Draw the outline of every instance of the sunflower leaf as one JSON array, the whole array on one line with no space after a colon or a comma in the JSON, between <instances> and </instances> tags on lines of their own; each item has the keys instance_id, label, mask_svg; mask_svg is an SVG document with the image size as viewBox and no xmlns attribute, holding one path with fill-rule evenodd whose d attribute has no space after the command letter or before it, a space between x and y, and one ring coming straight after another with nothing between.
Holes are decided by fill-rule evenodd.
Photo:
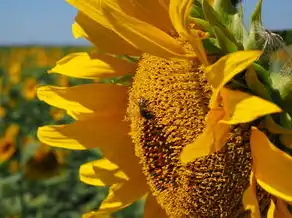
<instances>
[{"instance_id":1,"label":"sunflower leaf","mask_svg":"<svg viewBox=\"0 0 292 218\"><path fill-rule=\"evenodd\" d=\"M203 0L203 4L202 4L205 17L205 18L210 24L212 26L216 36L218 43L224 51L229 52L233 52L238 50L242 50L242 45L239 44L234 36L228 29L224 24L223 20L220 16L213 8L209 3L207 0ZM223 44L227 42L227 46Z\"/></svg>"},{"instance_id":2,"label":"sunflower leaf","mask_svg":"<svg viewBox=\"0 0 292 218\"><path fill-rule=\"evenodd\" d=\"M237 51L237 48L235 44L228 38L226 36L221 30L221 29L216 26L213 27L213 28L215 32L216 38L221 49L226 53L231 53Z\"/></svg>"},{"instance_id":3,"label":"sunflower leaf","mask_svg":"<svg viewBox=\"0 0 292 218\"><path fill-rule=\"evenodd\" d=\"M239 3L238 8L235 8L234 4L229 0L216 0L214 4L214 8L222 20L223 24L229 29L229 31L233 33L235 37L241 44L243 43L244 35L246 35L247 34L244 26L243 19L243 12L242 7Z\"/></svg>"},{"instance_id":4,"label":"sunflower leaf","mask_svg":"<svg viewBox=\"0 0 292 218\"><path fill-rule=\"evenodd\" d=\"M261 19L262 7L262 0L259 0L252 14L251 18L250 31L249 36L245 49L250 50L258 48L262 48L262 47L259 43L260 34L263 28L262 17ZM261 43L263 44L264 42L262 41Z\"/></svg>"},{"instance_id":5,"label":"sunflower leaf","mask_svg":"<svg viewBox=\"0 0 292 218\"><path fill-rule=\"evenodd\" d=\"M214 32L211 25L205 20L204 19L196 18L190 18L190 22L194 22L198 28L202 29L203 31L207 32L212 35L214 34Z\"/></svg>"},{"instance_id":6,"label":"sunflower leaf","mask_svg":"<svg viewBox=\"0 0 292 218\"><path fill-rule=\"evenodd\" d=\"M203 39L202 42L204 46L204 47L208 52L209 56L211 54L218 54L222 53L221 49L217 46L217 43L216 39L212 38L205 38L207 39Z\"/></svg>"},{"instance_id":7,"label":"sunflower leaf","mask_svg":"<svg viewBox=\"0 0 292 218\"><path fill-rule=\"evenodd\" d=\"M191 17L198 18L203 18L204 16L204 15L201 2L199 1L194 1L193 5L192 6L191 13Z\"/></svg>"}]
</instances>

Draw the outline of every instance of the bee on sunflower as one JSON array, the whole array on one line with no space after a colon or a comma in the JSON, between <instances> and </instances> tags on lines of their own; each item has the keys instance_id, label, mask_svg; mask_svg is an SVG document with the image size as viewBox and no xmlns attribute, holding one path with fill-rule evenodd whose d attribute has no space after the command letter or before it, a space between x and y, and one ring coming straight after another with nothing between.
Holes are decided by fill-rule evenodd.
<instances>
[{"instance_id":1,"label":"bee on sunflower","mask_svg":"<svg viewBox=\"0 0 292 218\"><path fill-rule=\"evenodd\" d=\"M288 57L284 42L271 49L272 42L282 40L278 35L264 30L261 19L261 0L259 0L251 19L251 28L247 32L242 21L242 6L226 0L196 0L193 4L192 0L66 0L79 10L72 28L75 38L84 37L96 47L96 51L89 53L73 53L58 61L55 67L49 71L73 77L92 79L96 81L111 77L116 77L130 73L134 75L130 86L96 83L71 87L62 87L47 86L39 88L37 92L39 98L52 105L67 111L76 121L67 125L51 125L38 128L38 137L44 144L76 150L100 148L104 158L80 166L80 178L83 182L98 186L110 186L109 194L97 210L85 214L83 218L96 217L117 211L146 196L144 218L161 217L181 218L186 217L291 217L288 207L292 199L292 187L289 182L292 166L291 149L291 115L289 80L291 74L275 71L268 58L274 51L277 60L282 51Z\"/></svg>"}]
</instances>

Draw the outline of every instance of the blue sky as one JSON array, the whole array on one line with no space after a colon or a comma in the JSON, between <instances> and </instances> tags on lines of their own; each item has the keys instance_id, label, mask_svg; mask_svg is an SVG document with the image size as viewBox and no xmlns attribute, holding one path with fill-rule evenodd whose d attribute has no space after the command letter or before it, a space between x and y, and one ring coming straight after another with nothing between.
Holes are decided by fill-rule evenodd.
<instances>
[{"instance_id":1,"label":"blue sky","mask_svg":"<svg viewBox=\"0 0 292 218\"><path fill-rule=\"evenodd\" d=\"M76 11L75 9L63 0L0 0L0 44L71 44L83 44L86 42L82 40L76 40L72 37L71 28ZM283 29L292 28L292 0L263 0L263 20L266 27L270 29ZM244 0L244 3L246 14L249 15L253 9L257 1L258 0Z\"/></svg>"}]
</instances>

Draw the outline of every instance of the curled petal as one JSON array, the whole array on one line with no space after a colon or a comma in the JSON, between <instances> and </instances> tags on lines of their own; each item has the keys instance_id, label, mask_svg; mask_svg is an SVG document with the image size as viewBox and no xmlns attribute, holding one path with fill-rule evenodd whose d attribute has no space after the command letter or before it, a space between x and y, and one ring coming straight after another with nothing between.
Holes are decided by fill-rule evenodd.
<instances>
[{"instance_id":1,"label":"curled petal","mask_svg":"<svg viewBox=\"0 0 292 218\"><path fill-rule=\"evenodd\" d=\"M108 186L119 183L125 182L130 179L129 178L119 167L119 166L114 163L110 161L106 158L102 158L102 159L90 162L82 165L79 170L80 179L81 181L91 185L98 186Z\"/></svg>"},{"instance_id":2,"label":"curled petal","mask_svg":"<svg viewBox=\"0 0 292 218\"><path fill-rule=\"evenodd\" d=\"M258 201L257 199L256 190L256 182L253 171L252 173L251 171L250 178L250 184L249 186L245 191L243 195L243 203L244 207L246 210L250 210L252 218L261 218Z\"/></svg>"},{"instance_id":3,"label":"curled petal","mask_svg":"<svg viewBox=\"0 0 292 218\"><path fill-rule=\"evenodd\" d=\"M283 110L273 103L253 95L243 92L235 90L228 89L226 88L222 88L221 92L224 110L226 114L222 122L225 123L231 124L246 123L254 120L265 115L274 113L278 113Z\"/></svg>"},{"instance_id":4,"label":"curled petal","mask_svg":"<svg viewBox=\"0 0 292 218\"><path fill-rule=\"evenodd\" d=\"M198 59L206 66L208 65L208 61L207 59L205 50L200 38L197 32L195 31L190 32L189 25L189 20L188 20L190 13L192 4L192 0L170 0L169 13L172 22L174 27L179 34L189 41L193 48Z\"/></svg>"},{"instance_id":5,"label":"curled petal","mask_svg":"<svg viewBox=\"0 0 292 218\"><path fill-rule=\"evenodd\" d=\"M91 212L85 215L84 217L99 217L99 215L103 215L107 213L113 213L124 208L128 206L134 202L139 199L147 192L148 188L146 183L142 183L138 181L134 180L125 183L112 185L110 188L109 193L105 200L104 200L100 206L99 210L95 212Z\"/></svg>"},{"instance_id":6,"label":"curled petal","mask_svg":"<svg viewBox=\"0 0 292 218\"><path fill-rule=\"evenodd\" d=\"M217 62L203 69L205 73L209 83L213 86L214 90L211 98L210 105L211 108L217 107L217 103L219 94L221 89L227 83L236 75L240 73L244 70L260 57L262 51L239 51L227 55L221 58Z\"/></svg>"},{"instance_id":7,"label":"curled petal","mask_svg":"<svg viewBox=\"0 0 292 218\"><path fill-rule=\"evenodd\" d=\"M183 164L186 164L193 161L198 158L205 156L213 152L220 150L224 144L230 129L229 125L220 123L219 122L223 117L225 113L223 109L214 109L209 112L206 121L206 127L202 134L192 143L187 145L183 150L181 156L181 160Z\"/></svg>"},{"instance_id":8,"label":"curled petal","mask_svg":"<svg viewBox=\"0 0 292 218\"><path fill-rule=\"evenodd\" d=\"M290 180L290 176L292 175L292 157L286 153L282 151L269 141L266 135L255 127L253 127L251 137L251 147L253 159L253 166L256 179L258 184L264 189L268 192L275 196L280 198L288 202L292 202L292 188Z\"/></svg>"}]
</instances>

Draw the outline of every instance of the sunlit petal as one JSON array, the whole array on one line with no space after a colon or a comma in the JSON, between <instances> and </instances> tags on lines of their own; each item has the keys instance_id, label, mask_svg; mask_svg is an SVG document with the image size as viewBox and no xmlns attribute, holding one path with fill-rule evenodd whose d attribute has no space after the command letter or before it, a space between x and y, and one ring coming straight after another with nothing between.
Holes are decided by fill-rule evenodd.
<instances>
[{"instance_id":1,"label":"sunlit petal","mask_svg":"<svg viewBox=\"0 0 292 218\"><path fill-rule=\"evenodd\" d=\"M101 115L110 117L114 114L125 113L126 110L128 94L127 93L127 87L114 85L110 84L88 84L84 85L70 87L63 87L45 86L38 89L37 92L39 99L51 105L71 112L72 113L92 113L96 112L100 117Z\"/></svg>"},{"instance_id":2,"label":"sunlit petal","mask_svg":"<svg viewBox=\"0 0 292 218\"><path fill-rule=\"evenodd\" d=\"M206 53L200 38L196 31L191 32L189 28L188 18L190 14L192 4L192 0L170 0L169 13L172 23L178 33L186 39L187 39L192 46L196 55L201 62L202 63L206 66L208 65L208 61L206 55Z\"/></svg>"},{"instance_id":3,"label":"sunlit petal","mask_svg":"<svg viewBox=\"0 0 292 218\"><path fill-rule=\"evenodd\" d=\"M253 95L240 91L223 88L221 91L222 100L225 113L226 113L223 121L222 122L230 124L246 123L254 120L265 115L274 113L278 113L282 111L278 106L273 103Z\"/></svg>"},{"instance_id":4,"label":"sunlit petal","mask_svg":"<svg viewBox=\"0 0 292 218\"><path fill-rule=\"evenodd\" d=\"M217 123L222 119L224 115L224 110L220 109L215 109L210 111L207 117L206 122L206 127L202 134L192 143L187 145L183 150L181 155L181 159L182 163L186 164L193 161L198 158L205 156L213 152L220 150L224 144L225 140L230 129L229 125L225 124Z\"/></svg>"},{"instance_id":5,"label":"sunlit petal","mask_svg":"<svg viewBox=\"0 0 292 218\"><path fill-rule=\"evenodd\" d=\"M258 184L265 190L273 195L289 202L292 202L292 188L290 180L290 175L292 175L292 157L286 153L282 151L270 142L266 135L255 127L253 127L251 137L251 147L253 158L253 166L256 179Z\"/></svg>"},{"instance_id":6,"label":"sunlit petal","mask_svg":"<svg viewBox=\"0 0 292 218\"><path fill-rule=\"evenodd\" d=\"M72 53L66 56L57 62L55 67L50 70L49 69L49 73L57 73L72 77L80 78L93 79L98 79L102 77L109 76L113 77L135 72L136 66L135 64L110 56L95 53L89 54L85 52L79 53Z\"/></svg>"},{"instance_id":7,"label":"sunlit petal","mask_svg":"<svg viewBox=\"0 0 292 218\"><path fill-rule=\"evenodd\" d=\"M156 199L149 193L147 196L145 201L144 212L143 218L151 218L155 217L160 218L168 218L168 217L165 212L159 204L158 204Z\"/></svg>"},{"instance_id":8,"label":"sunlit petal","mask_svg":"<svg viewBox=\"0 0 292 218\"><path fill-rule=\"evenodd\" d=\"M216 107L219 94L220 91L223 86L228 82L236 75L243 71L255 61L258 59L262 52L260 51L239 51L227 55L221 58L215 63L205 68L204 71L206 74L209 83L213 86L214 90L210 103L211 108Z\"/></svg>"}]
</instances>

